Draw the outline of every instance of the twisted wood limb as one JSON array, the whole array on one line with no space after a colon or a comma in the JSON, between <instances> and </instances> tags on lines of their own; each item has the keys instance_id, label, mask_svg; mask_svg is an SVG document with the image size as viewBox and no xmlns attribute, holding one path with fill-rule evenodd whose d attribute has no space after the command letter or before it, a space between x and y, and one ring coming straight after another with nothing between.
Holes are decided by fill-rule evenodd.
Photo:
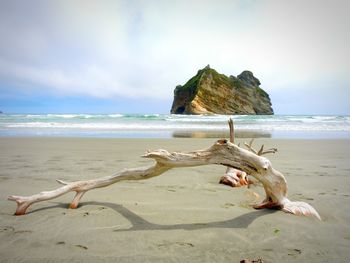
<instances>
[{"instance_id":1,"label":"twisted wood limb","mask_svg":"<svg viewBox=\"0 0 350 263\"><path fill-rule=\"evenodd\" d=\"M8 196L8 200L14 201L17 203L17 207L15 215L21 215L25 214L27 209L31 204L56 198L67 193L72 192L76 192L75 196L69 207L73 209L78 207L79 202L83 195L88 191L92 189L104 187L115 183L124 180L138 180L147 179L158 175L164 172L169 169L163 165L157 162L157 163L148 167L144 167L131 169L125 169L110 176L105 177L97 179L82 181L70 182L66 182L61 180L57 180L57 182L64 185L61 187L51 191L46 191L30 196L16 196L14 195Z\"/></svg>"},{"instance_id":2,"label":"twisted wood limb","mask_svg":"<svg viewBox=\"0 0 350 263\"><path fill-rule=\"evenodd\" d=\"M232 118L230 118L228 122L230 133L230 142L233 143L234 143L234 126Z\"/></svg>"},{"instance_id":3,"label":"twisted wood limb","mask_svg":"<svg viewBox=\"0 0 350 263\"><path fill-rule=\"evenodd\" d=\"M71 208L76 208L81 197L89 190L108 186L115 183L125 180L141 180L148 179L161 174L172 168L181 167L186 167L213 164L218 164L227 166L251 173L267 168L268 164L266 160L259 157L235 145L230 143L226 140L220 140L208 149L191 152L174 152L170 153L163 149L145 152L144 158L151 158L155 160L154 164L150 166L122 170L113 175L101 178L90 180L72 182L58 181L63 186L51 191L46 191L30 196L18 196L12 195L7 198L17 203L17 209L14 215L23 215L29 206L35 203L56 198L69 192L76 192L76 195L70 205Z\"/></svg>"},{"instance_id":4,"label":"twisted wood limb","mask_svg":"<svg viewBox=\"0 0 350 263\"><path fill-rule=\"evenodd\" d=\"M265 155L263 154L276 153L278 151L277 148L272 148L265 151L264 150L264 145L262 145L260 149L258 151L253 148L252 146L254 139L255 138L252 138L249 143L244 143L244 144L248 149L249 150L254 153L260 156Z\"/></svg>"},{"instance_id":5,"label":"twisted wood limb","mask_svg":"<svg viewBox=\"0 0 350 263\"><path fill-rule=\"evenodd\" d=\"M174 152L170 153L165 150L148 151L142 156L145 158L151 158L155 160L155 163L147 167L143 167L121 170L113 175L91 180L68 182L57 180L63 186L51 191L46 191L30 196L16 196L12 195L7 198L17 203L17 207L15 215L23 215L31 204L55 198L72 191L77 193L69 207L76 208L83 195L88 191L97 188L105 187L124 180L142 180L151 178L162 174L170 169L180 167L187 167L213 164L222 165L234 168L253 176L263 184L265 190L266 196L265 200L279 206L283 211L296 214L308 215L312 215L320 219L320 217L314 208L308 204L303 202L291 202L287 197L287 186L286 181L283 175L273 168L269 160L264 157L258 155L237 146L224 139L216 141L212 146L207 149L189 152Z\"/></svg>"},{"instance_id":6,"label":"twisted wood limb","mask_svg":"<svg viewBox=\"0 0 350 263\"><path fill-rule=\"evenodd\" d=\"M221 177L219 183L227 185L233 187L238 187L248 185L248 187L250 182L253 182L248 180L248 175L244 172L231 167L227 167L225 174ZM234 144L234 126L232 118L230 118L228 122L230 133L230 142Z\"/></svg>"}]
</instances>

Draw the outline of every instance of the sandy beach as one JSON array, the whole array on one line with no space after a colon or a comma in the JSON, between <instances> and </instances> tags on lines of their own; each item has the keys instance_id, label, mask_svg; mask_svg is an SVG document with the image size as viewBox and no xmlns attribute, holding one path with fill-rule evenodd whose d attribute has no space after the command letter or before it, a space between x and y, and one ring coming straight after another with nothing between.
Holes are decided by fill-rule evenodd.
<instances>
[{"instance_id":1,"label":"sandy beach","mask_svg":"<svg viewBox=\"0 0 350 263\"><path fill-rule=\"evenodd\" d=\"M158 177L143 181L123 182L104 188L90 191L84 196L78 210L66 209L74 193L31 206L26 216L13 216L16 207L15 203L5 200L9 194L29 195L57 188L56 178L71 181L102 177L124 168L143 166L153 161L140 158L145 150L162 148L171 151L184 151L207 148L213 144L216 139L127 139L71 138L30 138L2 137L0 141L0 262L238 262L242 259L262 259L266 262L348 262L350 257L350 140L338 140L256 139L256 144L264 143L266 147L277 147L279 152L274 155L267 155L274 167L284 174L288 182L290 200L307 202L316 208L323 220L296 216L273 210L254 210L251 205L262 200L264 191L261 186L233 188L218 184L218 180L225 170L222 166L208 166L174 169ZM254 194L260 195L258 200Z\"/></svg>"}]
</instances>

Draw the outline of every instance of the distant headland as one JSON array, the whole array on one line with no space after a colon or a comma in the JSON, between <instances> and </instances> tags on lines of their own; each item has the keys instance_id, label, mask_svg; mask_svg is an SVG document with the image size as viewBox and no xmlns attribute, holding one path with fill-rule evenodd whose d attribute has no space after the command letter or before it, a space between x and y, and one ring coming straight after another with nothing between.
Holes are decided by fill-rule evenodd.
<instances>
[{"instance_id":1,"label":"distant headland","mask_svg":"<svg viewBox=\"0 0 350 263\"><path fill-rule=\"evenodd\" d=\"M250 71L244 71L236 77L232 76L228 76L219 73L208 65L204 68L198 71L196 75L193 77L183 86L179 85L174 89L174 99L171 110L171 114L218 114L231 115L240 114L263 115L271 115L274 113L269 95L264 90L259 87L261 83Z\"/></svg>"}]
</instances>

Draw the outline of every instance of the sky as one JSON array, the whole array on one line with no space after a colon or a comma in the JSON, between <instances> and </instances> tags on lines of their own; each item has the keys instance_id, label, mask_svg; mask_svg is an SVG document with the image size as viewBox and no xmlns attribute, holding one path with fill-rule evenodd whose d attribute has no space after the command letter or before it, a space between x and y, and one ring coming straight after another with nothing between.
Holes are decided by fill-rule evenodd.
<instances>
[{"instance_id":1,"label":"sky","mask_svg":"<svg viewBox=\"0 0 350 263\"><path fill-rule=\"evenodd\" d=\"M176 85L183 84L208 64L222 74L235 76L248 69L260 80L262 88L270 94L275 114L350 114L350 1L344 0L302 0L287 1L281 0L210 1L180 0L124 0L116 1L68 0L38 1L0 0L0 110L9 113L169 113L173 99L173 91Z\"/></svg>"}]
</instances>

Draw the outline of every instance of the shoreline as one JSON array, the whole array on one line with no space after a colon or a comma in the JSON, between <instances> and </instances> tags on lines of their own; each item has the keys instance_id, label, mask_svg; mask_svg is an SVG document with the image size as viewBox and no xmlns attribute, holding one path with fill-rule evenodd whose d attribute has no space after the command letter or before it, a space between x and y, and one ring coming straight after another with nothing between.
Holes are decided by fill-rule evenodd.
<instances>
[{"instance_id":1,"label":"shoreline","mask_svg":"<svg viewBox=\"0 0 350 263\"><path fill-rule=\"evenodd\" d=\"M350 116L346 115L246 115L215 115L211 116L201 115L144 114L41 114L37 115L26 114L22 115L0 115L0 137L5 136L23 137L30 136L67 137L92 137L127 138L210 138L228 137L229 130L227 124L228 119L232 118L235 124L236 138L294 138L301 139L318 138L322 139L333 138L350 138Z\"/></svg>"},{"instance_id":2,"label":"shoreline","mask_svg":"<svg viewBox=\"0 0 350 263\"><path fill-rule=\"evenodd\" d=\"M229 138L229 131L225 129L226 130L221 132L217 131L204 131L206 130L198 131L118 131L114 132L98 131L71 131L63 130L55 132L31 131L27 131L9 132L0 131L0 138L87 138L92 139L97 138L120 139L166 139L189 138L194 139L201 138L205 139L212 138L210 139ZM272 132L261 130L239 130L235 129L235 138L240 139L248 139L252 138L257 139L305 139L305 140L312 139L350 139L350 132L346 131L298 131L276 131Z\"/></svg>"},{"instance_id":3,"label":"shoreline","mask_svg":"<svg viewBox=\"0 0 350 263\"><path fill-rule=\"evenodd\" d=\"M264 138L255 140L256 149L262 142L266 148L277 147L279 151L273 155L266 155L276 169L282 172L287 179L289 198L294 201L306 201L316 208L323 220L319 222L313 219L286 214L280 211L251 209L251 205L264 197L262 187L242 188L231 188L217 183L225 167L212 165L207 166L173 169L161 176L143 181L129 181L90 191L83 197L81 206L74 210L66 209L74 194L68 194L52 200L35 204L30 208L27 215L14 217L15 203L6 200L7 195L29 195L56 188L55 178L70 181L103 177L121 169L148 165L152 161L139 157L148 149L165 149L171 151L188 151L210 147L215 142L215 138L195 139L184 138L168 139L118 139L112 138L0 137L0 181L0 246L1 262L23 261L30 262L47 261L124 262L238 262L242 259L263 259L267 262L346 262L350 255L348 248L350 244L349 210L350 206L350 139L278 139ZM238 138L237 143L246 141ZM252 193L259 194L259 200Z\"/></svg>"}]
</instances>

